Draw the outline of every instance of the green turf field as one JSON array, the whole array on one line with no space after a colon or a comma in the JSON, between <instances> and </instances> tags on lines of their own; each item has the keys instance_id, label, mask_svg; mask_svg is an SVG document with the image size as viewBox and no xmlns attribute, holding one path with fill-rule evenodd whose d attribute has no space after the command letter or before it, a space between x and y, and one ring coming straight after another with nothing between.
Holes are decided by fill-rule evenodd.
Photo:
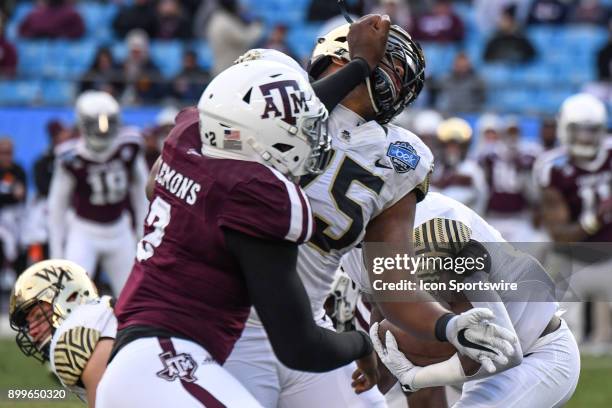
<instances>
[{"instance_id":1,"label":"green turf field","mask_svg":"<svg viewBox=\"0 0 612 408\"><path fill-rule=\"evenodd\" d=\"M19 402L7 399L7 390L12 388L29 389L53 389L61 387L53 376L37 362L22 355L12 340L0 340L0 392L0 407L5 408L11 407L20 408L56 408L63 407L70 408L85 407L75 396L65 400L27 401ZM584 357L582 361L582 371L580 381L576 392L567 407L578 408L608 408L612 406L612 357L598 358Z\"/></svg>"}]
</instances>

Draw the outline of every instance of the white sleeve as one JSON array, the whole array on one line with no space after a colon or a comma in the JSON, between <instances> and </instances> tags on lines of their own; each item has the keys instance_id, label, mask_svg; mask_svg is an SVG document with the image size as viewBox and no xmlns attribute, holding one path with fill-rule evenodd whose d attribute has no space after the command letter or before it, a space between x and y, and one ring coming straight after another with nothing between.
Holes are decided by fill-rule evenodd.
<instances>
[{"instance_id":1,"label":"white sleeve","mask_svg":"<svg viewBox=\"0 0 612 408\"><path fill-rule=\"evenodd\" d=\"M144 157L142 154L138 154L134 163L132 171L133 173L133 182L130 188L130 198L135 218L134 223L136 227L136 234L138 239L140 239L143 233L143 224L148 208L148 201L146 197L146 186L148 178L148 168Z\"/></svg>"},{"instance_id":2,"label":"white sleeve","mask_svg":"<svg viewBox=\"0 0 612 408\"><path fill-rule=\"evenodd\" d=\"M75 185L75 181L72 175L58 161L56 163L50 187L48 202L49 210L49 242L50 258L63 258L65 234L66 215L69 207L70 197L73 191Z\"/></svg>"}]
</instances>

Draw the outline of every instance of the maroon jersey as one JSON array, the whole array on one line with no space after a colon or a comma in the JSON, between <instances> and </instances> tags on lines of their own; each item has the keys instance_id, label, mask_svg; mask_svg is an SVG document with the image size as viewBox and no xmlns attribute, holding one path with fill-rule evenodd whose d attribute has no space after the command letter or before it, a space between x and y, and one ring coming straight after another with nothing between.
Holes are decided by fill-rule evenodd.
<instances>
[{"instance_id":1,"label":"maroon jersey","mask_svg":"<svg viewBox=\"0 0 612 408\"><path fill-rule=\"evenodd\" d=\"M230 228L255 237L272 240L285 240L301 243L309 239L314 225L308 202L302 190L277 171L258 163L238 160L215 159L202 156L197 109L189 108L178 114L175 126L164 145L160 169L156 176L154 193L145 225L145 236L138 245L137 261L115 308L120 330L137 324L167 330L201 344L220 364L224 362L242 331L251 305L243 277L238 264L225 244L222 228Z\"/></svg>"},{"instance_id":2,"label":"maroon jersey","mask_svg":"<svg viewBox=\"0 0 612 408\"><path fill-rule=\"evenodd\" d=\"M98 155L87 151L84 139L71 140L60 145L56 151L59 163L72 176L75 181L72 200L72 206L79 217L88 220L100 223L107 223L117 221L130 206L129 187L133 182L134 168L137 156L141 153L141 137L135 128L123 128L108 150Z\"/></svg>"},{"instance_id":3,"label":"maroon jersey","mask_svg":"<svg viewBox=\"0 0 612 408\"><path fill-rule=\"evenodd\" d=\"M562 194L569 209L571 222L578 222L581 216L588 214L596 215L600 202L611 199L612 177L612 144L608 142L602 148L599 155L585 166L578 166L571 159L565 148L561 147L550 151L538 161L536 168L536 176L539 183L543 188L550 187L555 188ZM605 223L597 233L588 237L585 242L612 242L612 219Z\"/></svg>"},{"instance_id":4,"label":"maroon jersey","mask_svg":"<svg viewBox=\"0 0 612 408\"><path fill-rule=\"evenodd\" d=\"M531 172L535 159L535 154L527 149L520 148L515 150L511 150L500 143L498 147L492 150L480 158L480 164L484 171L489 189L489 200L487 209L492 212L509 213L515 213L520 212L526 209L528 204L525 194L531 179Z\"/></svg>"}]
</instances>

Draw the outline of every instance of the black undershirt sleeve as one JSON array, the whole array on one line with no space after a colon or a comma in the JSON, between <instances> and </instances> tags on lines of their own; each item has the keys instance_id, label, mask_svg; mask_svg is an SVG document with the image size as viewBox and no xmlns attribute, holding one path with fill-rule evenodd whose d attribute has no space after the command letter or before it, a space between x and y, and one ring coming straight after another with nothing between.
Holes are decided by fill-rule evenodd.
<instances>
[{"instance_id":1,"label":"black undershirt sleeve","mask_svg":"<svg viewBox=\"0 0 612 408\"><path fill-rule=\"evenodd\" d=\"M364 82L366 78L370 75L370 70L366 61L360 58L356 58L350 62L341 69L330 75L320 79L316 80L311 84L316 95L330 112L356 87L360 84Z\"/></svg>"},{"instance_id":2,"label":"black undershirt sleeve","mask_svg":"<svg viewBox=\"0 0 612 408\"><path fill-rule=\"evenodd\" d=\"M365 333L355 332L338 333L317 326L313 319L310 303L303 285L296 271L298 245L289 242L264 240L228 229L224 229L224 236L227 245L238 260L246 282L250 298L263 324L275 353L281 362L290 368L303 371L318 372L329 371L347 364L370 353L372 349L371 341Z\"/></svg>"}]
</instances>

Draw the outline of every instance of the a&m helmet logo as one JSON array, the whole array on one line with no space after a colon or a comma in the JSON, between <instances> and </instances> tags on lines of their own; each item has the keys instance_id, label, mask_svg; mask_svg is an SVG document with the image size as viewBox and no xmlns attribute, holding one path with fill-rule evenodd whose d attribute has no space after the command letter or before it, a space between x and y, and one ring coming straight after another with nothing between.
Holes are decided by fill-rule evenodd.
<instances>
[{"instance_id":1,"label":"a&m helmet logo","mask_svg":"<svg viewBox=\"0 0 612 408\"><path fill-rule=\"evenodd\" d=\"M261 118L264 119L272 117L282 117L281 119L292 126L296 126L296 114L309 111L305 92L301 90L297 81L293 80L283 80L261 85L259 87L265 99L266 104ZM280 107L275 103L275 99L272 93L275 89L280 95L282 103Z\"/></svg>"},{"instance_id":2,"label":"a&m helmet logo","mask_svg":"<svg viewBox=\"0 0 612 408\"><path fill-rule=\"evenodd\" d=\"M190 354L182 353L174 356L171 351L167 351L158 355L165 368L155 374L168 381L173 381L177 378L183 381L190 382L194 382L198 379L194 375L197 368L197 364Z\"/></svg>"},{"instance_id":3,"label":"a&m helmet logo","mask_svg":"<svg viewBox=\"0 0 612 408\"><path fill-rule=\"evenodd\" d=\"M420 157L415 150L409 143L400 141L390 144L386 155L389 157L396 172L403 173L416 169L416 168L420 160Z\"/></svg>"}]
</instances>

